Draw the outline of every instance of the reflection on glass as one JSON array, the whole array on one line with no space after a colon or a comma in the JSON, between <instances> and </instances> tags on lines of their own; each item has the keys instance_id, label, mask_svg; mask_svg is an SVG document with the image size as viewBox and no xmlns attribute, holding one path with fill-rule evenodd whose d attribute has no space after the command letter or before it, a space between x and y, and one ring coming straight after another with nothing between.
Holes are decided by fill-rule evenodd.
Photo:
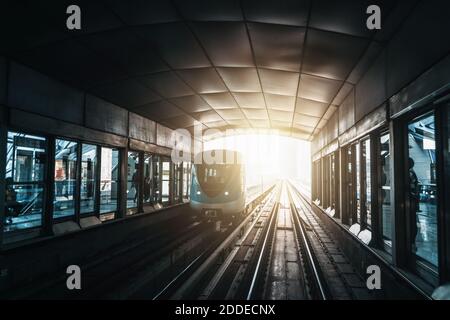
<instances>
[{"instance_id":1,"label":"reflection on glass","mask_svg":"<svg viewBox=\"0 0 450 320\"><path fill-rule=\"evenodd\" d=\"M54 201L53 216L55 219L63 217L70 216L75 214L75 197L77 173L77 151L79 146L76 142L59 139L56 139L55 146L55 169L54 176L55 184Z\"/></svg>"},{"instance_id":2,"label":"reflection on glass","mask_svg":"<svg viewBox=\"0 0 450 320\"><path fill-rule=\"evenodd\" d=\"M182 173L183 175L182 168L182 163L178 163L180 164L175 164L173 165L174 171L174 190L173 201L176 203L180 201L182 196L182 189L181 191L182 183Z\"/></svg>"},{"instance_id":3,"label":"reflection on glass","mask_svg":"<svg viewBox=\"0 0 450 320\"><path fill-rule=\"evenodd\" d=\"M409 159L407 164L409 169L409 202L411 226L410 238L411 242L411 250L416 256L427 261L436 266L438 261L437 246L437 211L436 207L437 199L436 174L435 133L435 122L434 115L431 113L414 120L408 124Z\"/></svg>"},{"instance_id":4,"label":"reflection on glass","mask_svg":"<svg viewBox=\"0 0 450 320\"><path fill-rule=\"evenodd\" d=\"M108 213L113 212L117 210L118 200L118 196L119 172L120 168L119 161L119 150L103 147L101 149L101 159L100 198L100 213Z\"/></svg>"},{"instance_id":5,"label":"reflection on glass","mask_svg":"<svg viewBox=\"0 0 450 320\"><path fill-rule=\"evenodd\" d=\"M370 146L370 140L369 139L362 141L362 155L364 162L363 166L364 166L363 170L364 174L365 196L365 206L366 220L366 224L369 228L371 225L371 169Z\"/></svg>"},{"instance_id":6,"label":"reflection on glass","mask_svg":"<svg viewBox=\"0 0 450 320\"><path fill-rule=\"evenodd\" d=\"M346 157L345 175L346 186L345 193L345 200L343 204L348 215L348 221L349 225L355 224L353 213L354 215L354 186L353 163L353 148L354 147L350 146L346 148L345 157Z\"/></svg>"},{"instance_id":7,"label":"reflection on glass","mask_svg":"<svg viewBox=\"0 0 450 320\"><path fill-rule=\"evenodd\" d=\"M140 183L139 174L139 152L128 152L128 162L127 185L127 208L135 208L138 206L139 190L139 181Z\"/></svg>"},{"instance_id":8,"label":"reflection on glass","mask_svg":"<svg viewBox=\"0 0 450 320\"><path fill-rule=\"evenodd\" d=\"M162 162L162 192L161 196L162 202L168 202L169 200L170 179L170 169L171 161L167 159L163 159Z\"/></svg>"},{"instance_id":9,"label":"reflection on glass","mask_svg":"<svg viewBox=\"0 0 450 320\"><path fill-rule=\"evenodd\" d=\"M153 173L153 164L152 160L153 156L150 154L145 153L147 154L144 154L144 168L143 172L144 172L143 193L143 202L146 203L151 203L152 201L152 195Z\"/></svg>"},{"instance_id":10,"label":"reflection on glass","mask_svg":"<svg viewBox=\"0 0 450 320\"><path fill-rule=\"evenodd\" d=\"M94 212L95 208L96 186L97 152L97 147L94 145L83 144L82 147L81 179L80 202L80 213L90 213Z\"/></svg>"},{"instance_id":11,"label":"reflection on glass","mask_svg":"<svg viewBox=\"0 0 450 320\"><path fill-rule=\"evenodd\" d=\"M191 163L187 162L184 162L183 165L183 198L185 199L189 199L190 186L191 168Z\"/></svg>"},{"instance_id":12,"label":"reflection on glass","mask_svg":"<svg viewBox=\"0 0 450 320\"><path fill-rule=\"evenodd\" d=\"M391 188L390 183L390 176L391 172L390 163L390 151L389 147L390 143L390 137L389 133L380 136L380 165L381 169L380 178L380 188L381 202L382 204L380 209L381 211L382 227L382 235L384 243L390 247L392 246L392 228L391 211L390 192Z\"/></svg>"},{"instance_id":13,"label":"reflection on glass","mask_svg":"<svg viewBox=\"0 0 450 320\"><path fill-rule=\"evenodd\" d=\"M6 165L5 188L4 232L8 232L41 226L44 200L46 153L46 138L13 132L8 132L7 143Z\"/></svg>"},{"instance_id":14,"label":"reflection on glass","mask_svg":"<svg viewBox=\"0 0 450 320\"><path fill-rule=\"evenodd\" d=\"M361 210L360 189L360 173L361 169L360 160L360 147L359 143L357 144L356 145L356 164L355 168L356 174L356 219L357 219L356 223L361 223Z\"/></svg>"}]
</instances>

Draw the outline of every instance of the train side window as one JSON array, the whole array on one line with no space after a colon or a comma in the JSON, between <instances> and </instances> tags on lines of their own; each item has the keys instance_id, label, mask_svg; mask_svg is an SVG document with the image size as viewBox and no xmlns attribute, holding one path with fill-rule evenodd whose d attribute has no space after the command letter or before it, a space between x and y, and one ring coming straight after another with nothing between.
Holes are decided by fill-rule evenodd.
<instances>
[{"instance_id":1,"label":"train side window","mask_svg":"<svg viewBox=\"0 0 450 320\"><path fill-rule=\"evenodd\" d=\"M170 200L170 184L172 177L171 163L170 159L164 158L163 157L161 167L162 171L161 190L161 200L163 204L168 204Z\"/></svg>"},{"instance_id":2,"label":"train side window","mask_svg":"<svg viewBox=\"0 0 450 320\"><path fill-rule=\"evenodd\" d=\"M390 133L385 133L380 136L379 141L379 156L380 166L378 190L380 198L380 218L381 238L385 249L391 252L392 244L392 225L391 198L391 183L390 179L391 175L390 156L391 158L390 147Z\"/></svg>"},{"instance_id":3,"label":"train side window","mask_svg":"<svg viewBox=\"0 0 450 320\"><path fill-rule=\"evenodd\" d=\"M97 146L88 144L82 144L81 163L81 179L80 202L80 214L86 214L92 213L96 210L97 180Z\"/></svg>"},{"instance_id":4,"label":"train side window","mask_svg":"<svg viewBox=\"0 0 450 320\"><path fill-rule=\"evenodd\" d=\"M183 165L183 200L189 200L190 189L191 179L191 163L189 162L184 162Z\"/></svg>"},{"instance_id":5,"label":"train side window","mask_svg":"<svg viewBox=\"0 0 450 320\"><path fill-rule=\"evenodd\" d=\"M356 221L353 222L361 225L361 158L360 145L358 142L355 146L355 163L356 183L355 196L356 196L355 200L356 208Z\"/></svg>"},{"instance_id":6,"label":"train side window","mask_svg":"<svg viewBox=\"0 0 450 320\"><path fill-rule=\"evenodd\" d=\"M42 137L15 132L8 132L7 140L5 190L5 210L3 228L5 233L38 227L42 226L42 219L45 208L44 204L46 184L45 177L45 173L47 161L47 143L46 138Z\"/></svg>"},{"instance_id":7,"label":"train side window","mask_svg":"<svg viewBox=\"0 0 450 320\"><path fill-rule=\"evenodd\" d=\"M120 171L120 165L119 150L105 147L101 147L101 159L100 182L100 219L103 221L115 218L114 217L114 212L117 211L118 203Z\"/></svg>"},{"instance_id":8,"label":"train side window","mask_svg":"<svg viewBox=\"0 0 450 320\"><path fill-rule=\"evenodd\" d=\"M140 184L139 171L139 152L128 152L128 161L127 184L127 209L137 208L138 204L140 188L139 189Z\"/></svg>"},{"instance_id":9,"label":"train side window","mask_svg":"<svg viewBox=\"0 0 450 320\"><path fill-rule=\"evenodd\" d=\"M144 164L143 162L144 168L143 172L144 176L143 189L143 202L144 204L148 204L152 203L152 198L154 179L153 169L154 169L153 163L155 160L154 161L154 156L151 154L145 153L144 156Z\"/></svg>"},{"instance_id":10,"label":"train side window","mask_svg":"<svg viewBox=\"0 0 450 320\"><path fill-rule=\"evenodd\" d=\"M77 183L78 153L79 143L67 140L60 139L56 139L55 144L55 162L54 181L55 179L53 217L56 219L75 215L75 199Z\"/></svg>"},{"instance_id":11,"label":"train side window","mask_svg":"<svg viewBox=\"0 0 450 320\"><path fill-rule=\"evenodd\" d=\"M361 152L362 162L361 168L362 182L362 187L361 191L362 195L362 199L364 202L362 207L363 209L362 215L363 219L363 225L370 229L372 221L371 208L371 203L372 199L371 194L371 160L370 139L365 139L367 140L362 141L361 146L362 154Z\"/></svg>"},{"instance_id":12,"label":"train side window","mask_svg":"<svg viewBox=\"0 0 450 320\"><path fill-rule=\"evenodd\" d=\"M408 172L408 204L409 212L408 216L409 220L409 246L413 256L420 261L425 261L435 266L438 264L437 209L437 184L436 159L435 118L434 113L429 113L408 122L408 156L406 165Z\"/></svg>"}]
</instances>

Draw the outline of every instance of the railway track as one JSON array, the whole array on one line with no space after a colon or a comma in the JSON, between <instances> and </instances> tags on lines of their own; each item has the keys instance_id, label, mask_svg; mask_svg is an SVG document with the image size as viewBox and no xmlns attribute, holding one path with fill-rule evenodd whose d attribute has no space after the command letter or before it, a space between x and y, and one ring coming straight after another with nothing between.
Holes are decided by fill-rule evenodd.
<instances>
[{"instance_id":1,"label":"railway track","mask_svg":"<svg viewBox=\"0 0 450 320\"><path fill-rule=\"evenodd\" d=\"M255 211L244 220L240 226L212 251L203 254L202 263L189 265L184 272L172 280L162 291L155 295L152 299L244 299L248 300L263 299L317 299L324 300L329 299L329 292L311 246L307 230L307 225L302 220L294 202L291 189L285 182L276 186L273 190Z\"/></svg>"}]
</instances>

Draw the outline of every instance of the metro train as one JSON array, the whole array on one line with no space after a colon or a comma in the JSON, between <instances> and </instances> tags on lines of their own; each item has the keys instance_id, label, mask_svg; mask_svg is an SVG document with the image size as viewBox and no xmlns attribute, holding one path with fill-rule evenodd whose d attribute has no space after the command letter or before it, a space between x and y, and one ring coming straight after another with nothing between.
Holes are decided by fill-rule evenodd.
<instances>
[{"instance_id":1,"label":"metro train","mask_svg":"<svg viewBox=\"0 0 450 320\"><path fill-rule=\"evenodd\" d=\"M190 207L201 216L222 219L235 218L244 213L246 203L245 166L240 162L241 156L239 152L227 150L213 150L202 152L196 155L192 171L192 180L190 194Z\"/></svg>"}]
</instances>

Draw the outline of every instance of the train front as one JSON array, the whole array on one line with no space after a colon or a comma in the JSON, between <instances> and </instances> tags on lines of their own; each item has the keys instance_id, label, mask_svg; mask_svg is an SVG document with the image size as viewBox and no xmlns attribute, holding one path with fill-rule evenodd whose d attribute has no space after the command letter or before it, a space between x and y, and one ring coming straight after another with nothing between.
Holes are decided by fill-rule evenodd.
<instances>
[{"instance_id":1,"label":"train front","mask_svg":"<svg viewBox=\"0 0 450 320\"><path fill-rule=\"evenodd\" d=\"M213 151L207 151L201 154L197 155L192 174L192 181L190 195L190 204L193 209L203 216L223 219L236 217L245 210L245 176L244 167L240 162L240 153L223 150L215 150Z\"/></svg>"}]
</instances>

